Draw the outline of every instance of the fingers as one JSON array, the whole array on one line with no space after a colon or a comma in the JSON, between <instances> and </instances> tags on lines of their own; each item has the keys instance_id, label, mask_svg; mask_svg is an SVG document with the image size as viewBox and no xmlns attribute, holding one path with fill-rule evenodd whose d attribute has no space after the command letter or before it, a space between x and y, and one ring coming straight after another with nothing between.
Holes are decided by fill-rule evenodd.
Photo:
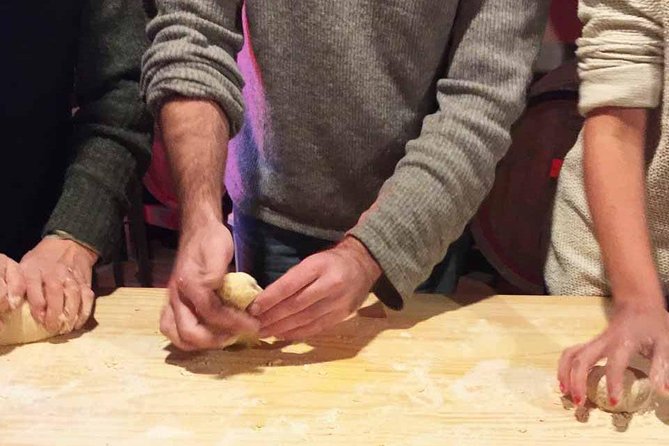
<instances>
[{"instance_id":1,"label":"fingers","mask_svg":"<svg viewBox=\"0 0 669 446\"><path fill-rule=\"evenodd\" d=\"M347 315L340 311L333 311L305 325L283 333L282 338L286 340L295 341L303 340L316 335L334 326L346 318Z\"/></svg>"},{"instance_id":2,"label":"fingers","mask_svg":"<svg viewBox=\"0 0 669 446\"><path fill-rule=\"evenodd\" d=\"M41 324L44 325L45 323L47 304L44 294L42 282L42 276L40 270L31 270L25 272L26 280L26 290L27 288L26 296L30 305L32 317Z\"/></svg>"},{"instance_id":3,"label":"fingers","mask_svg":"<svg viewBox=\"0 0 669 446\"><path fill-rule=\"evenodd\" d=\"M295 330L321 318L327 314L335 311L336 302L332 299L323 299L302 310L292 314L285 318L272 323L268 325L264 325L260 332L260 338L274 336L283 338L286 333ZM345 314L342 319L346 317Z\"/></svg>"},{"instance_id":4,"label":"fingers","mask_svg":"<svg viewBox=\"0 0 669 446\"><path fill-rule=\"evenodd\" d=\"M0 276L0 314L7 312L11 309L8 296L8 287L6 282L4 278Z\"/></svg>"},{"instance_id":5,"label":"fingers","mask_svg":"<svg viewBox=\"0 0 669 446\"><path fill-rule=\"evenodd\" d=\"M64 300L64 305L61 320L64 324L61 331L68 332L72 331L75 327L81 310L82 300L82 290L79 284L72 278L66 278L63 286Z\"/></svg>"},{"instance_id":6,"label":"fingers","mask_svg":"<svg viewBox=\"0 0 669 446\"><path fill-rule=\"evenodd\" d=\"M25 281L17 263L4 255L0 254L0 313L16 309L21 304L26 292L26 288Z\"/></svg>"},{"instance_id":7,"label":"fingers","mask_svg":"<svg viewBox=\"0 0 669 446\"><path fill-rule=\"evenodd\" d=\"M174 326L176 331L170 327L165 327L165 332L169 333L171 340L175 340L189 350L219 348L226 343L231 337L244 331L223 330L223 333L214 333L208 326L201 324L194 312L175 295L176 290L171 290L170 304L174 320ZM225 318L228 308L222 307L221 313ZM231 321L226 324L234 326L235 321ZM181 348L179 344L174 344Z\"/></svg>"},{"instance_id":8,"label":"fingers","mask_svg":"<svg viewBox=\"0 0 669 446\"><path fill-rule=\"evenodd\" d=\"M635 351L631 345L624 344L614 350L607 360L606 369L607 385L610 405L617 406L621 400L623 393L623 383L625 370L626 370L630 360Z\"/></svg>"},{"instance_id":9,"label":"fingers","mask_svg":"<svg viewBox=\"0 0 669 446\"><path fill-rule=\"evenodd\" d=\"M82 300L79 313L78 318L75 325L75 329L81 329L86 323L90 317L92 312L95 296L94 292L88 287L82 286L81 290L81 298Z\"/></svg>"},{"instance_id":10,"label":"fingers","mask_svg":"<svg viewBox=\"0 0 669 446\"><path fill-rule=\"evenodd\" d=\"M203 285L201 281L196 279L191 279L181 278L176 281L176 286L172 285L168 286L172 292L171 297L176 297L186 304L188 304L202 317L206 319L214 318L218 309L223 306L212 289Z\"/></svg>"},{"instance_id":11,"label":"fingers","mask_svg":"<svg viewBox=\"0 0 669 446\"><path fill-rule=\"evenodd\" d=\"M261 292L249 309L250 314L257 317L268 311L283 301L309 285L320 277L321 270L321 264L313 258L307 258L296 266L292 268L278 280Z\"/></svg>"},{"instance_id":12,"label":"fingers","mask_svg":"<svg viewBox=\"0 0 669 446\"><path fill-rule=\"evenodd\" d=\"M18 264L13 261L8 261L6 267L5 279L6 281L9 302L11 309L17 309L21 304L26 294L26 282L23 274Z\"/></svg>"},{"instance_id":13,"label":"fingers","mask_svg":"<svg viewBox=\"0 0 669 446\"><path fill-rule=\"evenodd\" d=\"M90 316L94 296L88 285L82 282L83 276L63 266L43 274L39 269L29 268L25 271L26 296L30 305L33 318L42 324L49 332L63 334L84 325Z\"/></svg>"},{"instance_id":14,"label":"fingers","mask_svg":"<svg viewBox=\"0 0 669 446\"><path fill-rule=\"evenodd\" d=\"M560 389L563 394L568 395L571 393L570 385L571 383L571 378L570 380L573 359L584 346L582 344L571 347L565 350L564 351L559 361L558 370L558 380L560 385Z\"/></svg>"},{"instance_id":15,"label":"fingers","mask_svg":"<svg viewBox=\"0 0 669 446\"><path fill-rule=\"evenodd\" d=\"M178 302L172 305L172 310L174 314L178 338L183 340L186 343L199 349L213 348L222 344L217 343L216 336L208 329L204 325L200 325L196 317L187 306Z\"/></svg>"},{"instance_id":16,"label":"fingers","mask_svg":"<svg viewBox=\"0 0 669 446\"><path fill-rule=\"evenodd\" d=\"M586 396L587 378L588 374L592 368L599 360L603 358L604 352L605 344L602 338L598 338L593 341L582 348L574 357L571 364L570 381L570 392L573 402L578 406L582 406L585 404Z\"/></svg>"},{"instance_id":17,"label":"fingers","mask_svg":"<svg viewBox=\"0 0 669 446\"><path fill-rule=\"evenodd\" d=\"M216 331L222 332L226 334L253 333L259 331L259 325L258 321L243 312L227 307L222 304L220 299L213 290L205 287L198 283L188 281L181 279L178 283L175 292L177 297L182 303L182 305L173 305L176 320L178 327L180 322L180 315L187 315L176 308L178 307L185 306L192 308L188 312L199 319L205 325Z\"/></svg>"},{"instance_id":18,"label":"fingers","mask_svg":"<svg viewBox=\"0 0 669 446\"><path fill-rule=\"evenodd\" d=\"M657 342L654 349L651 368L650 371L650 379L654 389L661 394L669 396L669 342L665 340Z\"/></svg>"},{"instance_id":19,"label":"fingers","mask_svg":"<svg viewBox=\"0 0 669 446\"><path fill-rule=\"evenodd\" d=\"M295 293L291 296L284 299L266 311L260 314L258 317L262 327L267 327L296 315L313 306L330 295L332 291L325 280L318 279ZM304 321L310 321L317 317L324 315L321 311L311 316L311 313L307 312L302 314L303 317L310 317ZM332 311L331 307L327 312Z\"/></svg>"},{"instance_id":20,"label":"fingers","mask_svg":"<svg viewBox=\"0 0 669 446\"><path fill-rule=\"evenodd\" d=\"M173 311L171 306L168 302L162 310L160 321L160 330L175 346L184 351L192 351L197 350L197 348L182 340L179 335L177 329Z\"/></svg>"},{"instance_id":21,"label":"fingers","mask_svg":"<svg viewBox=\"0 0 669 446\"><path fill-rule=\"evenodd\" d=\"M47 304L46 308L45 327L49 332L56 333L60 333L62 323L61 316L64 310L64 283L65 279L63 271L63 276L55 273L51 273L42 276L43 280L44 295Z\"/></svg>"},{"instance_id":22,"label":"fingers","mask_svg":"<svg viewBox=\"0 0 669 446\"><path fill-rule=\"evenodd\" d=\"M10 306L8 292L8 287L5 279L7 262L8 260L6 256L0 254L0 314L6 312L10 310Z\"/></svg>"}]
</instances>

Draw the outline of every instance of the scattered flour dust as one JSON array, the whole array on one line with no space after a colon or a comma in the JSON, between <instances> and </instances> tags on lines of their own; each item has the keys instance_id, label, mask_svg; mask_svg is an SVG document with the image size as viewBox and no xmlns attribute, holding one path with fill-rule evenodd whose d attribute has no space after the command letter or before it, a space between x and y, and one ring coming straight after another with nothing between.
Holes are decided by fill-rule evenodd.
<instances>
[{"instance_id":1,"label":"scattered flour dust","mask_svg":"<svg viewBox=\"0 0 669 446\"><path fill-rule=\"evenodd\" d=\"M80 385L79 381L75 380L57 388L48 390L32 386L19 384L6 384L0 385L0 404L12 404L24 406L32 406L32 405L56 400L59 396L70 393L74 389Z\"/></svg>"},{"instance_id":2,"label":"scattered flour dust","mask_svg":"<svg viewBox=\"0 0 669 446\"><path fill-rule=\"evenodd\" d=\"M390 389L391 393L399 393L408 399L417 406L433 409L438 409L442 407L444 403L443 389L444 389L443 383L438 382L430 375L430 363L427 361L420 361L412 364L402 363L393 363L392 367L394 371L400 372L405 375L404 379Z\"/></svg>"},{"instance_id":3,"label":"scattered flour dust","mask_svg":"<svg viewBox=\"0 0 669 446\"><path fill-rule=\"evenodd\" d=\"M533 421L529 423L517 419L509 423L518 422L518 431L529 444L541 443L544 433L543 424L536 424L534 420L538 418L546 421L565 416L573 421L573 425L561 432L566 444L572 444L572 440L580 439L587 430L595 428L614 433L616 429L613 424L612 415L597 409L589 410L587 421L583 424L578 422L573 409L566 411L561 401L561 394L557 387L555 374L551 371L529 367L513 366L506 360L490 360L481 362L449 387L450 397L465 403L473 413L499 412L500 404L508 414L528 414ZM630 430L650 435L656 429L664 434L666 427L659 419L659 415L652 413L634 414L629 425ZM470 426L459 426L449 435L453 445L480 444L475 441L477 435L484 435L483 431L469 432ZM495 395L495 404L490 406L490 395ZM669 424L669 406L667 406L666 423Z\"/></svg>"},{"instance_id":4,"label":"scattered flour dust","mask_svg":"<svg viewBox=\"0 0 669 446\"><path fill-rule=\"evenodd\" d=\"M412 368L411 368L405 381L409 388L407 389L406 394L413 403L417 405L434 409L438 409L442 407L444 402L444 397L442 392L442 388L431 376L428 362Z\"/></svg>"},{"instance_id":5,"label":"scattered flour dust","mask_svg":"<svg viewBox=\"0 0 669 446\"><path fill-rule=\"evenodd\" d=\"M556 393L555 375L546 370L528 367L514 367L506 360L490 360L479 363L463 377L451 385L450 390L451 395L458 400L465 401L482 410L489 408L489 395L495 395L496 405L502 404L512 407L520 405L538 405L543 406L554 400L559 401L559 397Z\"/></svg>"}]
</instances>

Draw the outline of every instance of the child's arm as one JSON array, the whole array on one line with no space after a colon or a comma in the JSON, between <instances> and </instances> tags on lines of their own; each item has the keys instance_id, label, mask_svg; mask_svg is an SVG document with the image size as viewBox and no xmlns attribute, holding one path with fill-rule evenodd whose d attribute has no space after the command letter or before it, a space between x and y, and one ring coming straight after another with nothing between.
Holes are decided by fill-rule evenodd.
<instances>
[{"instance_id":1,"label":"child's arm","mask_svg":"<svg viewBox=\"0 0 669 446\"><path fill-rule=\"evenodd\" d=\"M645 139L648 111L644 109L605 108L596 110L588 116L584 130L584 163L585 187L596 236L600 246L607 274L617 306L628 305L664 308L664 299L653 257L646 216L645 197Z\"/></svg>"},{"instance_id":2,"label":"child's arm","mask_svg":"<svg viewBox=\"0 0 669 446\"><path fill-rule=\"evenodd\" d=\"M587 118L584 131L584 167L586 192L594 224L594 230L600 246L604 263L614 296L614 314L606 331L594 340L584 345L567 350L560 361L559 378L564 392L570 393L575 403L584 405L587 374L592 366L600 359L607 358L607 379L611 404L616 405L621 399L624 372L632 355L639 352L653 356L651 378L657 391L666 392L669 388L669 315L666 311L662 289L654 262L645 209L645 141L648 113L647 109L602 108L594 111Z\"/></svg>"}]
</instances>

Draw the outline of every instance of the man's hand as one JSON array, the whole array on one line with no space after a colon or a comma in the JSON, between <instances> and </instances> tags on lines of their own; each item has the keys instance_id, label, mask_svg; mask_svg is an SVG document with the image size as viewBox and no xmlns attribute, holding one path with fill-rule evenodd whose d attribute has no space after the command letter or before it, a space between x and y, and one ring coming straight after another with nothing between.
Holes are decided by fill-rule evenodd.
<instances>
[{"instance_id":1,"label":"man's hand","mask_svg":"<svg viewBox=\"0 0 669 446\"><path fill-rule=\"evenodd\" d=\"M297 340L307 338L335 325L345 319L363 304L373 286L381 275L381 269L362 243L352 237L346 237L342 242L332 249L310 256L296 266L289 270L286 274L260 294L249 310L251 314L259 318L262 325L261 337L274 336L289 340Z\"/></svg>"},{"instance_id":2,"label":"man's hand","mask_svg":"<svg viewBox=\"0 0 669 446\"><path fill-rule=\"evenodd\" d=\"M82 327L90 316L94 301L94 294L91 288L92 270L98 256L95 252L73 241L54 238L45 238L32 250L27 253L19 263L26 281L27 289L27 297L33 317L52 333L63 334Z\"/></svg>"},{"instance_id":3,"label":"man's hand","mask_svg":"<svg viewBox=\"0 0 669 446\"><path fill-rule=\"evenodd\" d=\"M567 349L563 354L560 360L558 376L562 392L571 395L573 402L580 406L585 405L587 376L594 365L602 358L607 358L606 373L610 403L614 406L620 402L623 391L623 376L632 356L638 352L653 359L649 377L657 393L669 394L669 313L661 306L642 307L630 305L617 308L607 329L600 335L588 343Z\"/></svg>"},{"instance_id":4,"label":"man's hand","mask_svg":"<svg viewBox=\"0 0 669 446\"><path fill-rule=\"evenodd\" d=\"M169 300L161 316L160 330L179 348L187 351L218 348L231 337L244 333L257 333L260 324L244 312L223 305L216 292L222 285L233 255L233 242L229 230L219 221L213 220L207 223L183 234L175 266L168 286Z\"/></svg>"},{"instance_id":5,"label":"man's hand","mask_svg":"<svg viewBox=\"0 0 669 446\"><path fill-rule=\"evenodd\" d=\"M20 305L25 296L26 290L26 284L18 264L8 257L0 253L0 316L5 313L15 309ZM0 328L3 322L0 319Z\"/></svg>"}]
</instances>

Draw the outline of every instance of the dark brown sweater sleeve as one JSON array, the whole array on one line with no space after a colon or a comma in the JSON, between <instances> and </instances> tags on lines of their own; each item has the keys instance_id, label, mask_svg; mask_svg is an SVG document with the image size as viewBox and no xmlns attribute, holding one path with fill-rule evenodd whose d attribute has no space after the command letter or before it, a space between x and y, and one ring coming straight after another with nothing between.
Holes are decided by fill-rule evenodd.
<instances>
[{"instance_id":1,"label":"dark brown sweater sleeve","mask_svg":"<svg viewBox=\"0 0 669 446\"><path fill-rule=\"evenodd\" d=\"M61 197L45 229L45 233L64 230L75 239L96 249L104 259L108 257L120 233L121 220L128 206L128 186L131 180L141 177L150 160L152 120L139 95L140 64L142 55L149 43L145 35L146 15L141 2L136 0L87 0L83 6L80 22L76 84L76 97L78 109L75 115L72 142L76 154L68 169Z\"/></svg>"}]
</instances>

